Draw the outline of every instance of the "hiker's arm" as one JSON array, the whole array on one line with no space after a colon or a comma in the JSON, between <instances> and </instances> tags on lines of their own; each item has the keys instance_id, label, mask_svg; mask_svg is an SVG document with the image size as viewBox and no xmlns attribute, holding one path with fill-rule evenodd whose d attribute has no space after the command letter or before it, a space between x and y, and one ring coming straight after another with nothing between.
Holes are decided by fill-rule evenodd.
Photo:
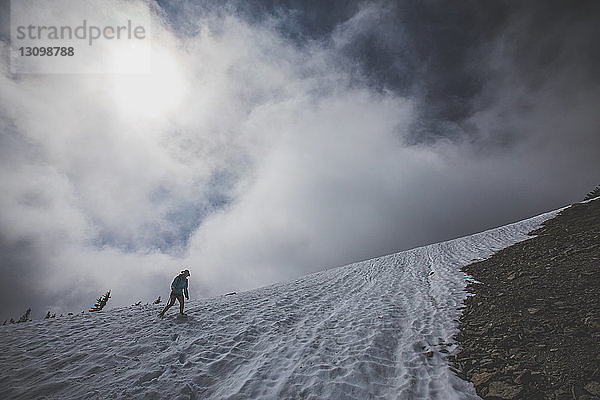
<instances>
[{"instance_id":1,"label":"hiker's arm","mask_svg":"<svg viewBox=\"0 0 600 400\"><path fill-rule=\"evenodd\" d=\"M189 301L188 286L187 281L184 287L184 291L186 299L188 299Z\"/></svg>"}]
</instances>

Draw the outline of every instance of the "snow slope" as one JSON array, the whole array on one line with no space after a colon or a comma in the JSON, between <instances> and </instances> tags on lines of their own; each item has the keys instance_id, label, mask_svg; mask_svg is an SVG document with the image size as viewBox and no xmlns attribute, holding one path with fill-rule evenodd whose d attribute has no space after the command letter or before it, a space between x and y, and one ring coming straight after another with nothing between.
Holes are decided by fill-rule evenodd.
<instances>
[{"instance_id":1,"label":"snow slope","mask_svg":"<svg viewBox=\"0 0 600 400\"><path fill-rule=\"evenodd\" d=\"M158 306L127 307L94 314L90 313L0 327L0 361L0 399L247 399L478 399L472 385L457 378L450 370L444 354L456 350L450 342L456 328L467 280L460 267L523 239L543 221L556 215L556 211L521 222L462 238L422 247L313 274L291 282L278 284L236 295L190 301L187 306L188 318L178 318L175 305L163 321L156 318Z\"/></svg>"}]
</instances>

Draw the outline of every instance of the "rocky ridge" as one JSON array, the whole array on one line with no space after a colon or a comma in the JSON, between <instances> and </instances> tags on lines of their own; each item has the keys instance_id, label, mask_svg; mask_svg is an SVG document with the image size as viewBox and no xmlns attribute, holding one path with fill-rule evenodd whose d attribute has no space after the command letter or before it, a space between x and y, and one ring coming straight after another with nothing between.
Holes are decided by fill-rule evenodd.
<instances>
[{"instance_id":1,"label":"rocky ridge","mask_svg":"<svg viewBox=\"0 0 600 400\"><path fill-rule=\"evenodd\" d=\"M537 230L530 233L533 237L502 250L488 259L468 265L462 269L475 280L466 287L472 295L465 300L464 310L459 322L460 331L455 338L460 347L460 352L449 357L459 376L473 383L479 396L485 399L555 399L600 400L600 200L596 199L585 203L578 203L564 210Z\"/></svg>"}]
</instances>

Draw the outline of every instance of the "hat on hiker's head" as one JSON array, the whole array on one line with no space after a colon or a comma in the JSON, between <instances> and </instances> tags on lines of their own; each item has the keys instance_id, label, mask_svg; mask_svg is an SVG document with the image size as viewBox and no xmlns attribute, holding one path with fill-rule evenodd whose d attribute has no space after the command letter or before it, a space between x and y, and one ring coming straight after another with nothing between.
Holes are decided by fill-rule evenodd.
<instances>
[{"instance_id":1,"label":"hat on hiker's head","mask_svg":"<svg viewBox=\"0 0 600 400\"><path fill-rule=\"evenodd\" d=\"M184 269L186 270L182 270L181 273L182 274L186 274L184 275L190 276L190 273L188 269Z\"/></svg>"}]
</instances>

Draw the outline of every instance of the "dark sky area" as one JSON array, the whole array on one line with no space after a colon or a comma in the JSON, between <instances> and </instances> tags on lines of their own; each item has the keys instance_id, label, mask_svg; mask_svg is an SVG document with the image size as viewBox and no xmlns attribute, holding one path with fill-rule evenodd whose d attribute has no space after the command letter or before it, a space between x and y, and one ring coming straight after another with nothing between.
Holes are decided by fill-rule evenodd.
<instances>
[{"instance_id":1,"label":"dark sky area","mask_svg":"<svg viewBox=\"0 0 600 400\"><path fill-rule=\"evenodd\" d=\"M477 135L461 124L477 111L482 94L502 68L510 68L510 73L516 74L520 84L533 91L542 87L555 75L569 74L574 79L598 81L600 77L600 51L596 41L600 30L596 21L600 13L600 5L592 0L567 4L563 1L463 1L459 2L407 0L406 1L372 2L381 13L359 17L361 9L368 8L369 2L351 1L302 1L226 2L201 2L181 8L181 2L159 2L167 13L167 21L183 36L197 33L200 22L196 17L211 12L238 15L253 24L262 24L275 18L275 30L301 47L315 41L327 44L338 31L343 31L358 21L360 28L345 45L338 49L341 64L350 70L358 81L366 82L376 91L392 90L400 95L418 99L421 113L419 120L412 129L410 140L415 143L428 142L439 137L458 139L460 135ZM495 67L489 57L493 51L502 51L502 65ZM505 143L508 138L495 138L496 142Z\"/></svg>"},{"instance_id":2,"label":"dark sky area","mask_svg":"<svg viewBox=\"0 0 600 400\"><path fill-rule=\"evenodd\" d=\"M251 1L164 1L135 3L152 10L153 45L165 70L147 81L129 76L11 74L9 66L9 2L3 1L0 115L0 318L16 317L30 305L36 318L50 309L58 312L81 311L106 289L112 289L114 307L167 295L169 282L183 265L192 269L191 290L196 298L247 289L289 279L325 268L460 236L512 222L578 201L600 181L600 3L596 1ZM57 2L55 7L68 7L68 2Z\"/></svg>"}]
</instances>

